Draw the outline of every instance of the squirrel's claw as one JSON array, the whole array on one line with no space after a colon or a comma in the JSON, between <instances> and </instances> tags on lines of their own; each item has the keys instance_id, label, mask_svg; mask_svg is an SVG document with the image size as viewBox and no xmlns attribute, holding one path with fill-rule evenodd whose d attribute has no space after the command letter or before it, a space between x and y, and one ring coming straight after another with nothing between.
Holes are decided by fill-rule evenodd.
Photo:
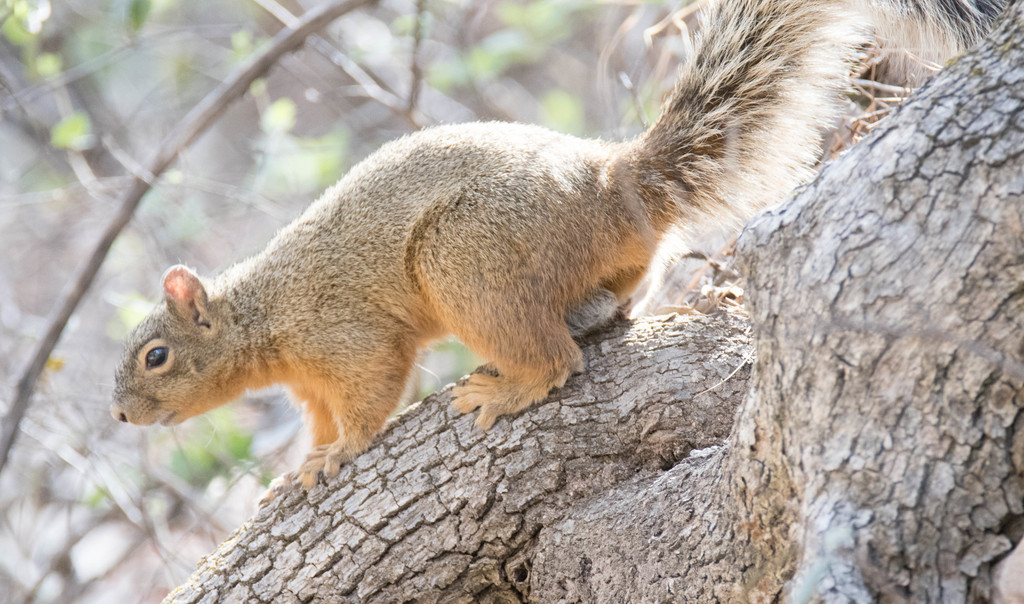
<instances>
[{"instance_id":1,"label":"squirrel's claw","mask_svg":"<svg viewBox=\"0 0 1024 604\"><path fill-rule=\"evenodd\" d=\"M485 431L491 428L499 415L493 412L493 410L487 407L482 407L480 412L475 422L478 427Z\"/></svg>"},{"instance_id":2,"label":"squirrel's claw","mask_svg":"<svg viewBox=\"0 0 1024 604\"><path fill-rule=\"evenodd\" d=\"M341 442L318 446L312 449L298 470L286 473L274 479L269 485L268 489L258 502L258 509L264 508L282 494L299 484L305 489L311 489L316 483L320 472L329 477L335 476L339 473L341 464L348 460L351 456L344 448Z\"/></svg>"},{"instance_id":3,"label":"squirrel's claw","mask_svg":"<svg viewBox=\"0 0 1024 604\"><path fill-rule=\"evenodd\" d=\"M288 472L274 479L268 486L267 490L260 499L257 504L257 509L261 510L267 506L285 492L293 487L296 476L295 472Z\"/></svg>"},{"instance_id":4,"label":"squirrel's claw","mask_svg":"<svg viewBox=\"0 0 1024 604\"><path fill-rule=\"evenodd\" d=\"M312 449L299 469L297 473L300 482L305 489L311 489L316 483L318 475L322 470L326 477L334 477L339 473L342 463L351 458L351 454L347 451L342 442L338 442L317 446Z\"/></svg>"},{"instance_id":5,"label":"squirrel's claw","mask_svg":"<svg viewBox=\"0 0 1024 604\"><path fill-rule=\"evenodd\" d=\"M541 381L538 385L537 381L523 383L514 381L508 376L473 373L454 389L454 399L451 404L461 413L470 413L479 408L476 425L485 431L492 427L498 417L518 413L532 402L542 400L553 387L561 387L576 363L582 368L582 358L566 371L560 379L549 382Z\"/></svg>"},{"instance_id":6,"label":"squirrel's claw","mask_svg":"<svg viewBox=\"0 0 1024 604\"><path fill-rule=\"evenodd\" d=\"M458 411L464 414L470 413L478 408L485 409L497 383L497 377L485 374L475 373L466 378L465 382L455 388L452 404Z\"/></svg>"},{"instance_id":7,"label":"squirrel's claw","mask_svg":"<svg viewBox=\"0 0 1024 604\"><path fill-rule=\"evenodd\" d=\"M474 373L461 385L456 387L454 393L455 397L451 404L461 413L468 414L479 408L480 412L475 422L477 426L485 431L492 427L496 419L503 414L501 410L497 409L492 403L499 385L500 377L479 373Z\"/></svg>"}]
</instances>

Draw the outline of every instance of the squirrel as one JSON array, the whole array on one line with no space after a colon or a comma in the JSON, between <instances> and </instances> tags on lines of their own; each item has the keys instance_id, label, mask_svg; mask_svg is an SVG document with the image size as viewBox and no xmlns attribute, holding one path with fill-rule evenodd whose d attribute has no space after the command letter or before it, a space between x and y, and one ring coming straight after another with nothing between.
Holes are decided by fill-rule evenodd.
<instances>
[{"instance_id":1,"label":"squirrel","mask_svg":"<svg viewBox=\"0 0 1024 604\"><path fill-rule=\"evenodd\" d=\"M164 299L125 341L111 409L114 419L139 425L173 425L232 400L246 390L284 383L302 405L314 448L292 478L312 487L319 473L337 475L340 465L366 449L396 408L420 347L449 333L490 362L494 375L474 373L454 389L454 406L465 414L479 409L476 425L488 430L499 416L519 412L584 368L576 338L612 320L646 272L660 241L670 232L695 230L708 223L741 222L807 179L818 156L821 132L834 116L849 74L869 35L867 15L882 9L927 23L958 51L994 17L995 2L983 0L721 0L706 11L704 24L657 121L637 138L621 142L582 139L530 125L498 122L437 126L389 142L358 164L256 254L207 281L180 264L163 275Z\"/></svg>"}]
</instances>

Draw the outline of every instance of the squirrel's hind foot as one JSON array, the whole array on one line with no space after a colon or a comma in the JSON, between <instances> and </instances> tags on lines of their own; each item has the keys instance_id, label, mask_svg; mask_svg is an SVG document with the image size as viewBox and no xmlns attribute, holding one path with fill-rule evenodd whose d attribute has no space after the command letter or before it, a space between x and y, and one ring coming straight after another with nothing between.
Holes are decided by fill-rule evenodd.
<instances>
[{"instance_id":1,"label":"squirrel's hind foot","mask_svg":"<svg viewBox=\"0 0 1024 604\"><path fill-rule=\"evenodd\" d=\"M497 413L495 409L491 408L490 404L498 377L485 374L474 374L469 376L464 384L456 387L454 392L455 398L451 404L461 413L468 414L480 407L480 411L475 424L483 430L488 430L501 413Z\"/></svg>"},{"instance_id":2,"label":"squirrel's hind foot","mask_svg":"<svg viewBox=\"0 0 1024 604\"><path fill-rule=\"evenodd\" d=\"M501 415L517 413L531 404L547 397L551 389L563 386L570 373L582 370L582 358L578 362L562 371L552 379L536 380L517 380L507 375L491 375L476 373L469 376L464 383L455 388L452 404L460 413L470 413L478 408L480 409L475 425L487 431Z\"/></svg>"}]
</instances>

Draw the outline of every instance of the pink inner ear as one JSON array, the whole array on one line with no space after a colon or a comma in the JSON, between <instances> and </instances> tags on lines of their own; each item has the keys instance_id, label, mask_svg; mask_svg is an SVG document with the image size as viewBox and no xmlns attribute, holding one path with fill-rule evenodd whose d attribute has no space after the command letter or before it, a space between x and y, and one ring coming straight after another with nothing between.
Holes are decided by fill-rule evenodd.
<instances>
[{"instance_id":1,"label":"pink inner ear","mask_svg":"<svg viewBox=\"0 0 1024 604\"><path fill-rule=\"evenodd\" d=\"M176 300L187 302L194 300L196 291L197 279L192 275L184 267L175 267L168 272L164 279L164 287L166 294Z\"/></svg>"}]
</instances>

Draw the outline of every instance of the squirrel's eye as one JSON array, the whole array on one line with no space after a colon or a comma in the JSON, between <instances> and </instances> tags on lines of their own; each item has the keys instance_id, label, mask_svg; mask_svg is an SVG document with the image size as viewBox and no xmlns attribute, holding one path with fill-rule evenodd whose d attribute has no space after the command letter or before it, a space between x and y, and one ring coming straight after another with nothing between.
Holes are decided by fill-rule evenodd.
<instances>
[{"instance_id":1,"label":"squirrel's eye","mask_svg":"<svg viewBox=\"0 0 1024 604\"><path fill-rule=\"evenodd\" d=\"M163 346L154 348L147 353L145 358L146 368L149 369L158 367L162 365L167 361L168 355L168 348Z\"/></svg>"}]
</instances>

